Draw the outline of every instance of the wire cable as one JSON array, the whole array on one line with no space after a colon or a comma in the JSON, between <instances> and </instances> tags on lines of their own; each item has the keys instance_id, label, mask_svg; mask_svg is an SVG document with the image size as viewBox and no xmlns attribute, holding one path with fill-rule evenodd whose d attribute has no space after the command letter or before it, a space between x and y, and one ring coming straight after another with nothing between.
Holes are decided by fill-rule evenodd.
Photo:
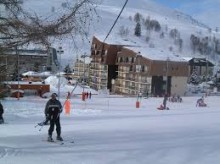
<instances>
[{"instance_id":1,"label":"wire cable","mask_svg":"<svg viewBox=\"0 0 220 164\"><path fill-rule=\"evenodd\" d=\"M114 27L122 13L124 9L127 4L128 0L126 0L119 14L113 24L111 28L103 41L103 43L104 43L106 39L107 39Z\"/></svg>"}]
</instances>

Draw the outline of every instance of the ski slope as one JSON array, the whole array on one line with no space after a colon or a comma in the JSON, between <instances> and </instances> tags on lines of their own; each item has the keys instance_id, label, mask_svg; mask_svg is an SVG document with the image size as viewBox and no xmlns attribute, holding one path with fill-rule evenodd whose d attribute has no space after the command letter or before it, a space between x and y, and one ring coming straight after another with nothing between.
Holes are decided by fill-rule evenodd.
<instances>
[{"instance_id":1,"label":"ski slope","mask_svg":"<svg viewBox=\"0 0 220 164\"><path fill-rule=\"evenodd\" d=\"M44 99L32 96L27 96L19 100L12 98L7 98L1 101L5 109L4 117L6 124L0 125L0 163L5 164L22 164L26 163L31 164L73 164L142 164L151 163L158 164L206 164L210 163L214 164L218 164L220 160L220 144L219 140L220 136L220 129L219 131L220 120L219 97L215 96L206 97L205 100L209 107L196 107L196 100L200 97L183 97L183 103L168 103L169 110L159 110L155 109L162 103L163 98L155 98L141 99L140 108L135 108L136 98L129 98L111 95L95 95L83 102L78 94L71 98L71 111L70 115L65 115L65 109L61 115L62 135L65 141L63 145L56 143L49 143L45 141L47 138L47 133L49 126L45 126L39 132L39 127L34 128L36 124L44 119L44 107L48 99ZM65 97L61 97L61 103L65 101ZM57 134L54 132L54 140Z\"/></svg>"}]
</instances>

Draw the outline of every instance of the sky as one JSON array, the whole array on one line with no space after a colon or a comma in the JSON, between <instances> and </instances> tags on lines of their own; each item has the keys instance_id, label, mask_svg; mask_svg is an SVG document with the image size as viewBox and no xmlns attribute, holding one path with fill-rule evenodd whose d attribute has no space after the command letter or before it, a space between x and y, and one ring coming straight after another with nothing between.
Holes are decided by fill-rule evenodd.
<instances>
[{"instance_id":1,"label":"sky","mask_svg":"<svg viewBox=\"0 0 220 164\"><path fill-rule=\"evenodd\" d=\"M136 97L127 97L97 93L90 98L82 101L81 96L76 94L81 93L83 89L78 85L70 99L70 114L65 113L65 105L61 117L62 136L64 140L63 144L57 140L55 143L47 143L47 139L49 126L40 127L35 125L44 120L44 108L46 103L50 97L45 98L41 98L29 92L24 94L24 97L19 99L8 97L2 100L0 100L4 107L5 111L4 116L5 124L0 124L0 163L5 164L95 164L165 164L219 164L220 158L220 132L219 127L220 123L220 119L219 97L214 95L203 98L208 107L196 107L196 101L202 95L191 95L187 97L182 97L183 101L181 104L176 102L168 102L167 105L171 110L156 110L163 101L163 97L154 97L137 99ZM64 104L67 92L72 90L73 86L65 86L68 84L63 81L61 87L61 93L60 102ZM49 95L57 90L54 77L50 77L45 81L51 85L51 92L45 95ZM56 131L53 131L53 138L56 139ZM140 104L139 108L135 107L138 100Z\"/></svg>"},{"instance_id":2,"label":"sky","mask_svg":"<svg viewBox=\"0 0 220 164\"><path fill-rule=\"evenodd\" d=\"M195 18L208 24L214 29L217 27L220 27L220 17L218 16L220 12L219 11L220 1L218 0L193 0L195 1L189 0L155 0L155 1L164 5L171 8L179 10L185 13L190 15Z\"/></svg>"}]
</instances>

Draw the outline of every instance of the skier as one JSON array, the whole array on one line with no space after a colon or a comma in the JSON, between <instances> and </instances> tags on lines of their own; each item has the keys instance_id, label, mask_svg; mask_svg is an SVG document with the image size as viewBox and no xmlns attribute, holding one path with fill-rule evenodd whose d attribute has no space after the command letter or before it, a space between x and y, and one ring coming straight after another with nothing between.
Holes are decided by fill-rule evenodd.
<instances>
[{"instance_id":1,"label":"skier","mask_svg":"<svg viewBox=\"0 0 220 164\"><path fill-rule=\"evenodd\" d=\"M54 141L52 137L52 132L53 134L55 123L56 125L57 138L56 139L60 141L64 141L63 140L61 136L61 131L60 118L60 114L62 111L62 106L59 100L56 99L57 95L58 94L54 93L51 95L51 99L49 100L48 101L45 108L45 114L47 115L47 119L50 120L50 126L48 132L48 140L49 142L53 142Z\"/></svg>"},{"instance_id":2,"label":"skier","mask_svg":"<svg viewBox=\"0 0 220 164\"><path fill-rule=\"evenodd\" d=\"M206 107L207 105L204 101L204 96L203 96L197 100L196 107L198 106L201 107Z\"/></svg>"},{"instance_id":3,"label":"skier","mask_svg":"<svg viewBox=\"0 0 220 164\"><path fill-rule=\"evenodd\" d=\"M90 100L92 95L91 91L90 90L89 97Z\"/></svg>"},{"instance_id":4,"label":"skier","mask_svg":"<svg viewBox=\"0 0 220 164\"><path fill-rule=\"evenodd\" d=\"M4 112L3 106L0 101L0 124L4 123L4 121L3 116L2 116Z\"/></svg>"},{"instance_id":5,"label":"skier","mask_svg":"<svg viewBox=\"0 0 220 164\"><path fill-rule=\"evenodd\" d=\"M163 107L164 109L168 109L166 106L168 98L167 94L164 95L163 103Z\"/></svg>"}]
</instances>

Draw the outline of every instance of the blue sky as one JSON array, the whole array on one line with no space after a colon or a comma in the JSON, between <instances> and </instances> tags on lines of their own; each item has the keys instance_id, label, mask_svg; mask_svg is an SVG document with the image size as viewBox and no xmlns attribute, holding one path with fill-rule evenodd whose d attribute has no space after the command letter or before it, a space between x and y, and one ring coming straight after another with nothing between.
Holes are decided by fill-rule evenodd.
<instances>
[{"instance_id":1,"label":"blue sky","mask_svg":"<svg viewBox=\"0 0 220 164\"><path fill-rule=\"evenodd\" d=\"M171 8L179 10L185 13L190 15L200 21L207 24L213 28L220 27L220 9L219 11L220 4L220 0L152 0L154 1Z\"/></svg>"},{"instance_id":2,"label":"blue sky","mask_svg":"<svg viewBox=\"0 0 220 164\"><path fill-rule=\"evenodd\" d=\"M155 1L167 6L173 8L178 8L184 5L185 4L186 4L192 1L193 0L155 0Z\"/></svg>"}]
</instances>

